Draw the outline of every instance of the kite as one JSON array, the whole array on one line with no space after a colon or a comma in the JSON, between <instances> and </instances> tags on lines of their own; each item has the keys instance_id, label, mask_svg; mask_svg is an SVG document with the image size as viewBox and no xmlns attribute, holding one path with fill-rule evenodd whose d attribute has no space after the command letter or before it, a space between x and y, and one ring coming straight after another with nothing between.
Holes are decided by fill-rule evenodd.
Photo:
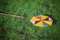
<instances>
[{"instance_id":1,"label":"kite","mask_svg":"<svg viewBox=\"0 0 60 40\"><path fill-rule=\"evenodd\" d=\"M31 23L36 26L42 27L46 27L51 26L53 22L52 18L46 15L36 15L38 16L33 16L31 19Z\"/></svg>"}]
</instances>

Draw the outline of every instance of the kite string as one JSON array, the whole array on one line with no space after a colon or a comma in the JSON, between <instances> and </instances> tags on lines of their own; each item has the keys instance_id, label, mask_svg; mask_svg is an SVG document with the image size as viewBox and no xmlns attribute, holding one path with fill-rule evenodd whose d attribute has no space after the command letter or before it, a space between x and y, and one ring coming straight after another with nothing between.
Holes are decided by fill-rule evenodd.
<instances>
[{"instance_id":1,"label":"kite string","mask_svg":"<svg viewBox=\"0 0 60 40\"><path fill-rule=\"evenodd\" d=\"M21 18L26 18L23 16L16 15L8 14L0 13L0 15L5 15L14 17Z\"/></svg>"}]
</instances>

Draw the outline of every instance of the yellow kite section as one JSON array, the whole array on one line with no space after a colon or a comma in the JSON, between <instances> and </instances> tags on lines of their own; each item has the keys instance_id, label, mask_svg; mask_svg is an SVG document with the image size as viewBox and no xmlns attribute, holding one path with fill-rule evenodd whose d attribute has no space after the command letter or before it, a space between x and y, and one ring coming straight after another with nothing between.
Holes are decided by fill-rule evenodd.
<instances>
[{"instance_id":1,"label":"yellow kite section","mask_svg":"<svg viewBox=\"0 0 60 40\"><path fill-rule=\"evenodd\" d=\"M34 21L39 21L41 19L39 19L34 16L33 16L31 20Z\"/></svg>"},{"instance_id":2,"label":"yellow kite section","mask_svg":"<svg viewBox=\"0 0 60 40\"><path fill-rule=\"evenodd\" d=\"M42 21L40 23L39 21L36 25L35 23L35 26L43 27Z\"/></svg>"},{"instance_id":3,"label":"yellow kite section","mask_svg":"<svg viewBox=\"0 0 60 40\"><path fill-rule=\"evenodd\" d=\"M52 25L52 21L43 21L45 22L51 26Z\"/></svg>"},{"instance_id":4,"label":"yellow kite section","mask_svg":"<svg viewBox=\"0 0 60 40\"><path fill-rule=\"evenodd\" d=\"M42 15L42 17L41 15L43 21L45 19L48 18L48 16Z\"/></svg>"}]
</instances>

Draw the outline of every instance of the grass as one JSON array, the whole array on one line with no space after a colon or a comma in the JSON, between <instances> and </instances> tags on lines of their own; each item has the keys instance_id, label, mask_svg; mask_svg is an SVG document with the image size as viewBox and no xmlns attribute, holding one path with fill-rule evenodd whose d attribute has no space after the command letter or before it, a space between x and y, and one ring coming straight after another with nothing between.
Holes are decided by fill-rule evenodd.
<instances>
[{"instance_id":1,"label":"grass","mask_svg":"<svg viewBox=\"0 0 60 40\"><path fill-rule=\"evenodd\" d=\"M0 5L0 12L2 12L6 14L13 14L22 16L26 16L26 18L22 18L12 17L7 15L7 16L0 15L0 40L60 40L60 30L59 32L60 28L60 13L59 15L60 11L60 5L59 7L60 3L59 0L1 0ZM32 16L37 15L40 14L44 15L43 14L51 15L51 17L55 20L57 21L54 21L53 25L51 27L43 28L37 27L31 24L30 20Z\"/></svg>"}]
</instances>

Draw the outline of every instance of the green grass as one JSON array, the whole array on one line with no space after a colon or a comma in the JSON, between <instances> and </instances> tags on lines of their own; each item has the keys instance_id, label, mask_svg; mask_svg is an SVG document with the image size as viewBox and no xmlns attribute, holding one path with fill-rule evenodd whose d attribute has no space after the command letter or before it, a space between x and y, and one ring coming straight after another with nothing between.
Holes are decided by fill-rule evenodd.
<instances>
[{"instance_id":1,"label":"green grass","mask_svg":"<svg viewBox=\"0 0 60 40\"><path fill-rule=\"evenodd\" d=\"M3 12L7 14L14 14L24 16L26 16L26 18L19 18L8 16L4 16L0 15L0 40L60 40L60 5L59 7L60 3L59 0L1 0L0 3L0 12ZM31 24L30 20L32 16L37 15L38 14L42 14L43 15L44 14L51 15L51 17L55 20L57 21L54 21L53 25L51 27L43 28L37 27ZM1 4L2 3L4 4Z\"/></svg>"}]
</instances>

